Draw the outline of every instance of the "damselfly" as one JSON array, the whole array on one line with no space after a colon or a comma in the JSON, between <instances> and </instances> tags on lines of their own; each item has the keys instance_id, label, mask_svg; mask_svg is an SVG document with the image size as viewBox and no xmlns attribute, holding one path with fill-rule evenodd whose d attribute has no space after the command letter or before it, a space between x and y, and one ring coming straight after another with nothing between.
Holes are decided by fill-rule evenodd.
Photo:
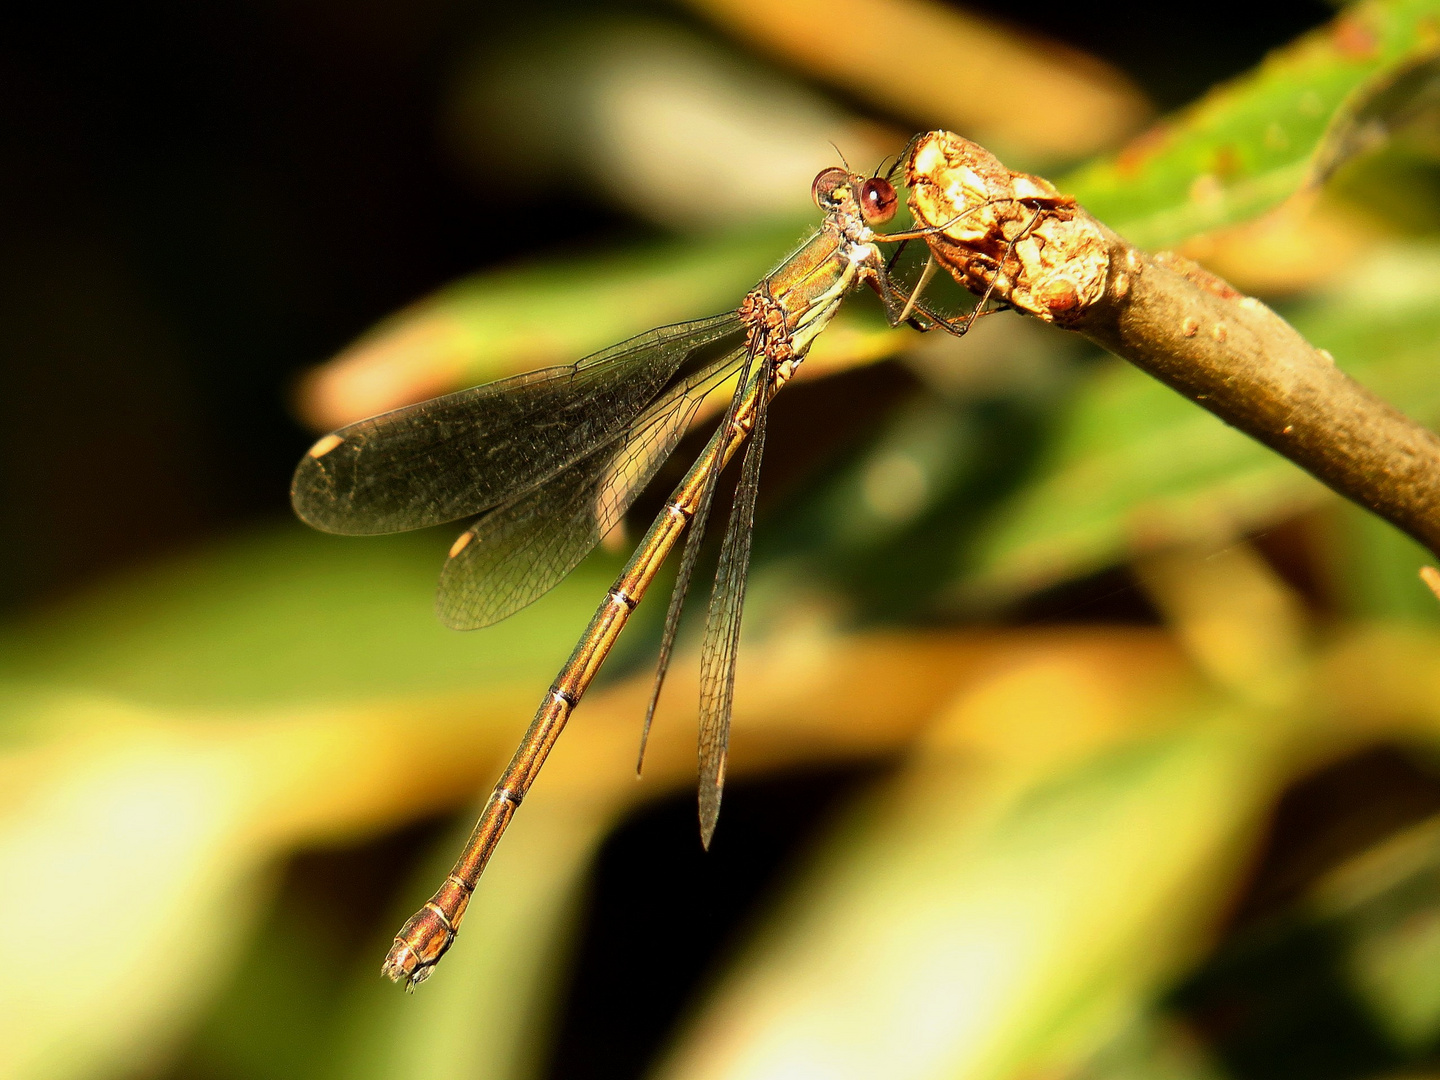
<instances>
[{"instance_id":1,"label":"damselfly","mask_svg":"<svg viewBox=\"0 0 1440 1080\"><path fill-rule=\"evenodd\" d=\"M493 850L572 713L646 589L687 526L691 526L667 614L645 733L649 730L721 470L749 439L722 545L702 643L699 802L702 840L708 846L715 827L723 788L741 616L769 402L793 374L846 295L863 283L879 293L891 323L961 333L969 326L951 322L893 283L877 243L919 238L932 230L877 235L871 228L892 220L899 200L890 181L833 167L815 177L812 196L826 216L815 233L751 290L733 313L656 329L568 366L531 372L360 421L318 440L298 467L291 492L295 510L311 526L341 534L377 534L411 530L479 515L452 545L440 579L437 607L443 622L460 629L490 625L529 604L564 578L616 524L678 444L706 394L733 377L737 381L724 419L640 542L549 690L445 884L400 930L382 972L410 988L425 979L455 938L471 895Z\"/></svg>"}]
</instances>

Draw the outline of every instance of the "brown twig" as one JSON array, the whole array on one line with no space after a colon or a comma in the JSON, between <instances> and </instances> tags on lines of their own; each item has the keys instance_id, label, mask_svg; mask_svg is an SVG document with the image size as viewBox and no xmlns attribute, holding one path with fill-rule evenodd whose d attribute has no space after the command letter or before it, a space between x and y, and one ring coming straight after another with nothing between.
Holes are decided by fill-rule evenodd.
<instances>
[{"instance_id":1,"label":"brown twig","mask_svg":"<svg viewBox=\"0 0 1440 1080\"><path fill-rule=\"evenodd\" d=\"M949 132L933 132L916 139L906 162L911 207L919 223L937 230L927 238L935 258L977 296L993 285L996 300L1077 333L1137 366L1298 465L1341 494L1380 515L1440 555L1440 439L1339 371L1329 353L1314 347L1267 306L1178 255L1141 253L1041 178L1009 170L985 149Z\"/></svg>"}]
</instances>

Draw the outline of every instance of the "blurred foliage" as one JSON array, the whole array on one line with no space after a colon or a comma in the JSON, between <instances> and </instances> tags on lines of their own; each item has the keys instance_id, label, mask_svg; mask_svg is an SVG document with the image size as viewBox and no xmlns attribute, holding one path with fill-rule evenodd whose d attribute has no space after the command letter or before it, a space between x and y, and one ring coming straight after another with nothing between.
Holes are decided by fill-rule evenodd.
<instances>
[{"instance_id":1,"label":"blurred foliage","mask_svg":"<svg viewBox=\"0 0 1440 1080\"><path fill-rule=\"evenodd\" d=\"M665 1039L627 1049L633 1068L673 1077L1222 1077L1419 1075L1440 1065L1440 612L1415 575L1426 553L1164 388L1052 331L997 314L960 343L885 330L859 299L808 358L795 402L886 369L904 392L875 395L867 427L821 419L808 433L834 453L764 515L737 700L732 796L787 769L868 767L770 881L676 989ZM644 943L602 971L597 999L567 1004L596 862L638 805L681 801L693 781L694 656L676 662L641 784L631 770L656 612L645 608L495 856L455 951L413 998L377 976L389 935L448 867L483 790L611 577L619 555L603 550L529 610L473 636L444 632L432 618L433 571L450 536L341 540L271 523L120 577L0 629L0 915L10 959L0 980L0 1075L19 1078L522 1077L552 1074L578 1009L605 1017L616 1040L663 943ZM770 67L675 17L574 20L563 65L539 24L506 29L550 66L491 64L495 42L460 43L442 114L448 141L539 139L566 168L532 174L534 184L590 186L629 212L657 192L681 193L648 218L690 235L481 271L394 315L300 385L298 411L319 427L601 346L652 325L726 308L814 218L787 198L717 221L777 177L853 152L897 152L909 128L961 122L965 27L984 25L1035 87L1083 87L1112 139L1145 111L1127 77L1088 56L915 0L859 5L847 20L809 3L745 7L696 0L695 10L792 66ZM1425 423L1440 423L1440 160L1433 105L1440 7L1418 0L1358 3L1127 145L1080 164L1059 183L1138 244L1182 244L1266 298L1356 377ZM731 841L727 823L684 912L635 893L644 919L710 926ZM1286 832L1287 810L1311 790L1335 791L1375 747L1395 747L1389 770ZM1055 114L1017 107L1002 137L1037 157L1089 153L1095 145L1029 129ZM890 16L933 36L914 72L870 31ZM751 835L799 835L766 801ZM759 123L756 103L783 93L789 106ZM666 851L655 874L677 874L689 852ZM1000 124L993 99L970 122ZM799 75L843 90L834 102ZM937 79L933 56L960 58ZM833 48L804 49L806 28Z\"/></svg>"},{"instance_id":2,"label":"blurred foliage","mask_svg":"<svg viewBox=\"0 0 1440 1080\"><path fill-rule=\"evenodd\" d=\"M1092 373L1067 407L1049 449L1027 483L995 510L961 580L964 589L1014 596L1116 564L1132 551L1168 546L1198 535L1225 541L1326 503L1332 497L1311 477L1127 365L1108 362ZM1433 377L1435 341L1440 340L1440 252L1429 245L1387 246L1351 268L1345 279L1286 307L1291 322L1311 341L1343 360L1346 370L1408 414L1428 424L1440 423L1440 386Z\"/></svg>"},{"instance_id":3,"label":"blurred foliage","mask_svg":"<svg viewBox=\"0 0 1440 1080\"><path fill-rule=\"evenodd\" d=\"M1332 171L1340 163L1333 138L1362 100L1374 96L1395 74L1438 46L1434 6L1425 0L1403 3L1384 1L1349 5L1330 24L1273 53L1251 77L1228 84L1146 134L1111 158L1088 166L1059 183L1095 214L1140 247L1153 248L1174 245L1192 234L1244 219L1270 209L1316 177Z\"/></svg>"}]
</instances>

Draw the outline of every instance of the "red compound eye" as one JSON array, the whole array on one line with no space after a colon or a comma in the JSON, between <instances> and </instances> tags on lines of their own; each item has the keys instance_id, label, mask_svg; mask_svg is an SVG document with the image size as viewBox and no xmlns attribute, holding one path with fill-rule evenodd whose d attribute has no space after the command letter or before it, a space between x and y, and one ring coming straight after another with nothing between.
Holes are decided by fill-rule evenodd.
<instances>
[{"instance_id":1,"label":"red compound eye","mask_svg":"<svg viewBox=\"0 0 1440 1080\"><path fill-rule=\"evenodd\" d=\"M812 185L812 197L819 209L829 209L835 189L846 184L849 179L849 173L845 169L838 167L829 167L818 174L815 178Z\"/></svg>"},{"instance_id":2,"label":"red compound eye","mask_svg":"<svg viewBox=\"0 0 1440 1080\"><path fill-rule=\"evenodd\" d=\"M896 213L898 202L897 194L892 184L883 178L875 177L864 181L860 187L858 200L862 215L867 224L879 224L889 221Z\"/></svg>"}]
</instances>

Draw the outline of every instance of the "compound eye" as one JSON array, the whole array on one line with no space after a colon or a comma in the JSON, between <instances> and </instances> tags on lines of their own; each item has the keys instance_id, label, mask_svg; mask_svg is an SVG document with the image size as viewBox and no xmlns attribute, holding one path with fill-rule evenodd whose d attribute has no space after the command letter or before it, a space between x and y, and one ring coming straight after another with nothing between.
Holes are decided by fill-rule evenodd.
<instances>
[{"instance_id":1,"label":"compound eye","mask_svg":"<svg viewBox=\"0 0 1440 1080\"><path fill-rule=\"evenodd\" d=\"M858 200L862 216L868 224L879 224L889 221L896 213L898 202L898 196L892 184L883 178L875 177L864 181L860 188Z\"/></svg>"},{"instance_id":2,"label":"compound eye","mask_svg":"<svg viewBox=\"0 0 1440 1080\"><path fill-rule=\"evenodd\" d=\"M833 199L833 194L836 188L843 186L849 181L848 171L839 167L829 167L818 174L815 178L812 185L812 197L819 209L829 209Z\"/></svg>"}]
</instances>

